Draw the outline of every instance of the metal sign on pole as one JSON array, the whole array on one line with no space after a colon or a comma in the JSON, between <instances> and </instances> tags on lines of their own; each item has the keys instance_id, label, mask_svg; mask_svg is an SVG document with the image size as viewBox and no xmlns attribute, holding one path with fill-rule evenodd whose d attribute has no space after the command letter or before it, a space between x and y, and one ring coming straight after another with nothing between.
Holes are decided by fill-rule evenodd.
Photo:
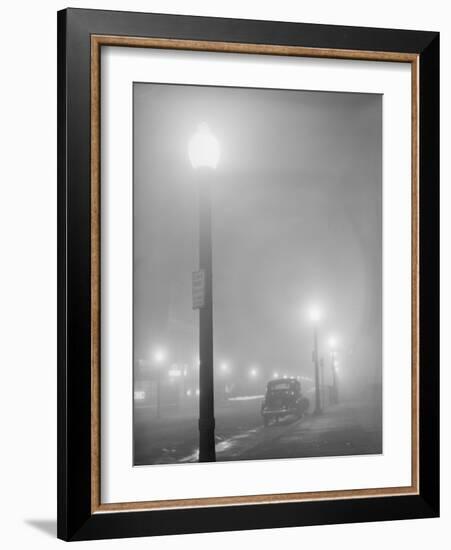
<instances>
[{"instance_id":1,"label":"metal sign on pole","mask_svg":"<svg viewBox=\"0 0 451 550\"><path fill-rule=\"evenodd\" d=\"M204 307L205 303L205 270L200 270L192 273L192 309L200 309Z\"/></svg>"}]
</instances>

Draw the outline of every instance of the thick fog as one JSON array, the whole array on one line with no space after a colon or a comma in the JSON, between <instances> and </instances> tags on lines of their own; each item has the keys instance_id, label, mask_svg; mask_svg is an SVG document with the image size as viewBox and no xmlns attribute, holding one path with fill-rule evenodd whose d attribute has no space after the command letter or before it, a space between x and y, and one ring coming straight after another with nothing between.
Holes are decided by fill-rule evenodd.
<instances>
[{"instance_id":1,"label":"thick fog","mask_svg":"<svg viewBox=\"0 0 451 550\"><path fill-rule=\"evenodd\" d=\"M135 393L151 407L157 397L152 385L155 354L160 352L164 368L157 376L175 385L177 408L192 410L195 423L195 397L198 390L198 311L192 309L191 276L198 268L198 232L197 171L190 166L187 144L201 122L206 122L220 144L221 155L217 168L210 173L212 198L214 356L217 400L263 395L269 379L277 377L299 377L307 393L312 391L314 367L312 360L313 326L308 314L313 305L321 311L318 332L319 355L323 360L323 386L331 385L332 359L329 339L332 334L336 337L336 369L341 397L351 400L370 395L379 400L382 374L382 99L381 95L226 88L136 83L134 87L134 180L134 343ZM218 404L217 424L221 416Z\"/></svg>"}]
</instances>

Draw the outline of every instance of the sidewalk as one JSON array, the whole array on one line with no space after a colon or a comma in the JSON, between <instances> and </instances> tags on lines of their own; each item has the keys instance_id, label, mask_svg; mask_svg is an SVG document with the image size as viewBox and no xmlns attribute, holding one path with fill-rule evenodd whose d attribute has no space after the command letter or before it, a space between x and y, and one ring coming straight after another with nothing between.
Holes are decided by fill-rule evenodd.
<instances>
[{"instance_id":1,"label":"sidewalk","mask_svg":"<svg viewBox=\"0 0 451 550\"><path fill-rule=\"evenodd\" d=\"M321 416L310 416L293 424L279 436L257 445L241 454L237 459L244 460L249 460L265 458L293 458L374 454L382 454L382 432L381 409L376 405L368 405L354 402L341 404L325 410Z\"/></svg>"}]
</instances>

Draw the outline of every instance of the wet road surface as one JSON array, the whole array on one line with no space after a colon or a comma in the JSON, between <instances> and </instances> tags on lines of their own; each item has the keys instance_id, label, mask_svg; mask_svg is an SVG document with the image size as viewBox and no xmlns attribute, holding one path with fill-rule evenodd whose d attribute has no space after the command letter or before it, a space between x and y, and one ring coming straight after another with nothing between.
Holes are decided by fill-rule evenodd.
<instances>
[{"instance_id":1,"label":"wet road surface","mask_svg":"<svg viewBox=\"0 0 451 550\"><path fill-rule=\"evenodd\" d=\"M377 454L382 452L381 408L377 403L347 402L328 407L320 416L307 415L299 420L288 417L282 419L276 424L265 428L262 424L260 413L261 398L250 400L229 402L218 405L216 409L216 447L217 461L246 460L281 458L356 455L363 454ZM156 419L153 410L144 407L135 409L135 437L134 460L135 465L155 464L166 464L197 461L198 430L197 425L197 412L195 408L172 412L166 411L162 419Z\"/></svg>"}]
</instances>

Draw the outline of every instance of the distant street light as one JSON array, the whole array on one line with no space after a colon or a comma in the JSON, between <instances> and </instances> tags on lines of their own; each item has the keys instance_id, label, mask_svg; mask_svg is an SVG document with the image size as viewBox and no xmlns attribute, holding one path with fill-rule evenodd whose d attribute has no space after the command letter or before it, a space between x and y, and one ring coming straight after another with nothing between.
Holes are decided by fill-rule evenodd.
<instances>
[{"instance_id":1,"label":"distant street light","mask_svg":"<svg viewBox=\"0 0 451 550\"><path fill-rule=\"evenodd\" d=\"M320 309L316 306L311 306L309 310L309 318L313 323L317 323L321 320L322 314Z\"/></svg>"},{"instance_id":2,"label":"distant street light","mask_svg":"<svg viewBox=\"0 0 451 550\"><path fill-rule=\"evenodd\" d=\"M212 243L211 220L211 170L216 169L220 156L220 150L218 141L211 132L207 124L201 123L189 142L188 151L190 161L193 168L198 169L199 238L199 271L204 273L204 298L203 303L199 310L199 357L200 361L199 376L199 462L216 461L215 443L214 392L212 294Z\"/></svg>"},{"instance_id":3,"label":"distant street light","mask_svg":"<svg viewBox=\"0 0 451 550\"><path fill-rule=\"evenodd\" d=\"M167 357L167 353L165 349L161 348L156 348L153 353L153 360L157 367L157 398L156 407L157 409L156 414L157 418L160 418L161 412L161 366L165 361Z\"/></svg>"},{"instance_id":4,"label":"distant street light","mask_svg":"<svg viewBox=\"0 0 451 550\"><path fill-rule=\"evenodd\" d=\"M154 361L158 364L160 364L165 361L165 360L167 356L166 350L165 350L161 348L157 348L154 352L153 355Z\"/></svg>"},{"instance_id":5,"label":"distant street light","mask_svg":"<svg viewBox=\"0 0 451 550\"><path fill-rule=\"evenodd\" d=\"M227 362L223 362L220 364L220 368L223 380L223 401L227 401L227 380L228 376L227 376L230 370L229 365Z\"/></svg>"},{"instance_id":6,"label":"distant street light","mask_svg":"<svg viewBox=\"0 0 451 550\"><path fill-rule=\"evenodd\" d=\"M181 397L184 398L185 391L184 388L184 383L183 370L177 364L173 364L168 372L168 374L171 384L178 381L176 393L176 406L178 411L181 405L180 400L181 402Z\"/></svg>"},{"instance_id":7,"label":"distant street light","mask_svg":"<svg viewBox=\"0 0 451 550\"><path fill-rule=\"evenodd\" d=\"M326 404L325 394L324 373L324 364L325 362L323 357L321 357L319 361L319 370L320 390L320 394L322 406L323 410L324 409Z\"/></svg>"},{"instance_id":8,"label":"distant street light","mask_svg":"<svg viewBox=\"0 0 451 550\"><path fill-rule=\"evenodd\" d=\"M330 349L334 351L336 349L337 345L337 338L334 336L330 336L328 342L328 346L329 344Z\"/></svg>"},{"instance_id":9,"label":"distant street light","mask_svg":"<svg viewBox=\"0 0 451 550\"><path fill-rule=\"evenodd\" d=\"M319 369L318 344L318 325L322 317L321 310L316 306L312 306L309 310L309 318L313 325L313 353L312 357L314 365L315 383L315 405L314 414L318 415L321 414L320 382Z\"/></svg>"},{"instance_id":10,"label":"distant street light","mask_svg":"<svg viewBox=\"0 0 451 550\"><path fill-rule=\"evenodd\" d=\"M331 397L334 404L338 404L339 399L338 398L338 387L337 374L338 368L337 370L338 361L336 360L337 346L337 339L334 337L330 337L328 343L329 343L331 359L332 384L332 393Z\"/></svg>"},{"instance_id":11,"label":"distant street light","mask_svg":"<svg viewBox=\"0 0 451 550\"><path fill-rule=\"evenodd\" d=\"M273 378L277 379L279 376L280 375L276 372L273 373Z\"/></svg>"},{"instance_id":12,"label":"distant street light","mask_svg":"<svg viewBox=\"0 0 451 550\"><path fill-rule=\"evenodd\" d=\"M332 354L332 396L334 404L338 404L339 400L338 389L338 381L337 372L338 374L337 362L335 359L335 354Z\"/></svg>"},{"instance_id":13,"label":"distant street light","mask_svg":"<svg viewBox=\"0 0 451 550\"><path fill-rule=\"evenodd\" d=\"M253 378L257 377L258 373L258 369L256 368L251 368L249 373L252 378Z\"/></svg>"},{"instance_id":14,"label":"distant street light","mask_svg":"<svg viewBox=\"0 0 451 550\"><path fill-rule=\"evenodd\" d=\"M187 364L182 364L181 366L182 370L181 387L181 395L183 402L187 396L187 388L188 366Z\"/></svg>"},{"instance_id":15,"label":"distant street light","mask_svg":"<svg viewBox=\"0 0 451 550\"><path fill-rule=\"evenodd\" d=\"M229 365L226 363L224 362L220 364L220 368L221 372L225 374L226 373L229 371Z\"/></svg>"}]
</instances>

